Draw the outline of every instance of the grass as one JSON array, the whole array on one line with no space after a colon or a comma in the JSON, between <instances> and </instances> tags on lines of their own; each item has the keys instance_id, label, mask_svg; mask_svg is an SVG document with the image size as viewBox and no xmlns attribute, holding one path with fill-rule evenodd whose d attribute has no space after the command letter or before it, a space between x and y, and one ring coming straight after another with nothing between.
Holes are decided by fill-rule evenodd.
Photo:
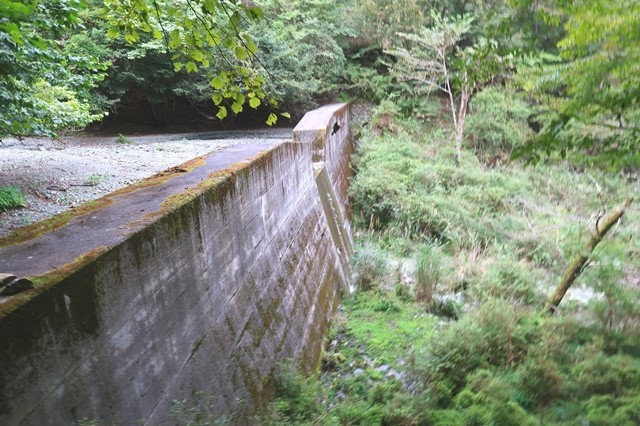
<instances>
[{"instance_id":1,"label":"grass","mask_svg":"<svg viewBox=\"0 0 640 426\"><path fill-rule=\"evenodd\" d=\"M340 339L343 355L350 357L358 354L361 349L365 349L368 356L378 364L389 364L397 366L399 362L406 362L406 357L417 347L421 347L428 343L433 335L437 318L428 314L423 305L404 302L391 291L379 291L371 293L359 293L344 304L344 315L349 319L341 327Z\"/></svg>"},{"instance_id":2,"label":"grass","mask_svg":"<svg viewBox=\"0 0 640 426\"><path fill-rule=\"evenodd\" d=\"M131 145L135 143L131 140L131 139L124 135L120 133L119 133L117 137L117 142L120 144L127 145Z\"/></svg>"},{"instance_id":3,"label":"grass","mask_svg":"<svg viewBox=\"0 0 640 426\"><path fill-rule=\"evenodd\" d=\"M14 186L9 185L5 186L0 186L0 212L3 212L22 207L26 207L27 202L23 194L20 189Z\"/></svg>"},{"instance_id":4,"label":"grass","mask_svg":"<svg viewBox=\"0 0 640 426\"><path fill-rule=\"evenodd\" d=\"M87 184L91 186L96 186L103 182L107 182L109 180L109 176L102 174L95 174L95 173L90 175L87 179Z\"/></svg>"}]
</instances>

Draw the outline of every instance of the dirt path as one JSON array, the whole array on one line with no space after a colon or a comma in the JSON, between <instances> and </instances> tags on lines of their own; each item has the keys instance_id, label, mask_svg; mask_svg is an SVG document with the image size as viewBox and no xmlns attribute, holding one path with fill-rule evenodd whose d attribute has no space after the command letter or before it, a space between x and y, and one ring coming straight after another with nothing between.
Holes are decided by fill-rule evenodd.
<instances>
[{"instance_id":1,"label":"dirt path","mask_svg":"<svg viewBox=\"0 0 640 426\"><path fill-rule=\"evenodd\" d=\"M120 188L201 155L233 144L254 143L263 140L290 140L292 129L268 129L245 131L227 131L192 134L168 134L139 136L122 139L117 136L74 136L55 141L45 138L32 138L21 141L5 140L0 142L0 186L11 185L18 187L26 197L28 204L25 208L0 213L0 237L5 235L20 227L44 219L90 200L95 199Z\"/></svg>"}]
</instances>

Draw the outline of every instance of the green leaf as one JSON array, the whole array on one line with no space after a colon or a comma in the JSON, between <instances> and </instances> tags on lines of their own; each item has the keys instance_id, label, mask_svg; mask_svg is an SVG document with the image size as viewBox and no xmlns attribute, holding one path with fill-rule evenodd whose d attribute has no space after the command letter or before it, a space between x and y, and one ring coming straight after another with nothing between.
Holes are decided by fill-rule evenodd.
<instances>
[{"instance_id":1,"label":"green leaf","mask_svg":"<svg viewBox=\"0 0 640 426\"><path fill-rule=\"evenodd\" d=\"M174 71L176 72L180 72L182 69L183 68L183 64L180 62L174 62Z\"/></svg>"},{"instance_id":2,"label":"green leaf","mask_svg":"<svg viewBox=\"0 0 640 426\"><path fill-rule=\"evenodd\" d=\"M217 90L221 90L222 89L224 85L224 81L223 80L220 76L216 76L216 77L212 79L210 84L213 88Z\"/></svg>"},{"instance_id":3,"label":"green leaf","mask_svg":"<svg viewBox=\"0 0 640 426\"><path fill-rule=\"evenodd\" d=\"M247 53L245 49L241 46L240 47L239 45L235 47L235 55L239 60L243 60L247 58Z\"/></svg>"},{"instance_id":4,"label":"green leaf","mask_svg":"<svg viewBox=\"0 0 640 426\"><path fill-rule=\"evenodd\" d=\"M289 119L291 118L290 114L288 112L284 112L279 114L281 115L281 116Z\"/></svg>"},{"instance_id":5,"label":"green leaf","mask_svg":"<svg viewBox=\"0 0 640 426\"><path fill-rule=\"evenodd\" d=\"M277 122L277 116L273 113L271 113L268 117L266 121L266 124L269 126L271 126Z\"/></svg>"},{"instance_id":6,"label":"green leaf","mask_svg":"<svg viewBox=\"0 0 640 426\"><path fill-rule=\"evenodd\" d=\"M194 62L190 61L186 63L185 67L187 72L196 72L198 71L198 67L197 66Z\"/></svg>"},{"instance_id":7,"label":"green leaf","mask_svg":"<svg viewBox=\"0 0 640 426\"><path fill-rule=\"evenodd\" d=\"M243 108L242 104L238 102L234 102L231 106L231 108L235 115L236 114L237 114L243 110Z\"/></svg>"},{"instance_id":8,"label":"green leaf","mask_svg":"<svg viewBox=\"0 0 640 426\"><path fill-rule=\"evenodd\" d=\"M222 101L223 100L223 96L219 93L214 93L212 97L212 101L213 101L215 105L219 105Z\"/></svg>"},{"instance_id":9,"label":"green leaf","mask_svg":"<svg viewBox=\"0 0 640 426\"><path fill-rule=\"evenodd\" d=\"M223 46L226 48L231 49L235 47L236 46L236 42L234 38L232 37L227 37L223 42Z\"/></svg>"},{"instance_id":10,"label":"green leaf","mask_svg":"<svg viewBox=\"0 0 640 426\"><path fill-rule=\"evenodd\" d=\"M255 55L257 51L257 46L253 41L249 41L246 43L247 49L252 55Z\"/></svg>"},{"instance_id":11,"label":"green leaf","mask_svg":"<svg viewBox=\"0 0 640 426\"><path fill-rule=\"evenodd\" d=\"M119 37L120 36L120 32L117 28L111 27L107 30L107 36L110 38L115 39Z\"/></svg>"},{"instance_id":12,"label":"green leaf","mask_svg":"<svg viewBox=\"0 0 640 426\"><path fill-rule=\"evenodd\" d=\"M189 56L196 61L201 62L202 62L204 58L204 54L199 50L193 50L189 52Z\"/></svg>"},{"instance_id":13,"label":"green leaf","mask_svg":"<svg viewBox=\"0 0 640 426\"><path fill-rule=\"evenodd\" d=\"M260 99L256 98L257 97L253 97L249 99L249 104L251 108L256 109L260 106L261 102Z\"/></svg>"},{"instance_id":14,"label":"green leaf","mask_svg":"<svg viewBox=\"0 0 640 426\"><path fill-rule=\"evenodd\" d=\"M264 12L261 8L257 6L255 6L247 8L246 12L248 17L256 20L260 19L264 17Z\"/></svg>"},{"instance_id":15,"label":"green leaf","mask_svg":"<svg viewBox=\"0 0 640 426\"><path fill-rule=\"evenodd\" d=\"M219 109L218 113L215 115L221 120L223 120L228 114L226 107L222 106Z\"/></svg>"},{"instance_id":16,"label":"green leaf","mask_svg":"<svg viewBox=\"0 0 640 426\"><path fill-rule=\"evenodd\" d=\"M181 42L180 33L178 29L175 29L171 31L169 38L169 48L174 49L180 46Z\"/></svg>"}]
</instances>

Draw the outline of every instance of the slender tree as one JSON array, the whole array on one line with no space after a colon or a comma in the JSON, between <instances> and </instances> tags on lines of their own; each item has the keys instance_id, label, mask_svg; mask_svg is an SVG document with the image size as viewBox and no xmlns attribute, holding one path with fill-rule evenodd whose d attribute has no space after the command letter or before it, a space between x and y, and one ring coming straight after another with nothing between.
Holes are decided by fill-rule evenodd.
<instances>
[{"instance_id":1,"label":"slender tree","mask_svg":"<svg viewBox=\"0 0 640 426\"><path fill-rule=\"evenodd\" d=\"M474 94L498 75L504 59L497 54L497 45L493 40L480 39L472 46L462 50L459 45L465 35L471 31L473 19L468 17L444 18L432 12L433 27L422 27L418 33L398 33L397 45L386 51L397 59L391 70L398 80L414 83L416 91L427 95L435 91L445 94L448 99L455 132L456 162L460 163L461 152L465 122L469 102Z\"/></svg>"}]
</instances>

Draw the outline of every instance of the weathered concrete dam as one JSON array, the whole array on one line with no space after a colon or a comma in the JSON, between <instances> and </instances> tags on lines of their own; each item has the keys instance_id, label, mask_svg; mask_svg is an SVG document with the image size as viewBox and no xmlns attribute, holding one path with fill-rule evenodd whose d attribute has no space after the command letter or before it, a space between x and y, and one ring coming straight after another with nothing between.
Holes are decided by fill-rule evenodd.
<instances>
[{"instance_id":1,"label":"weathered concrete dam","mask_svg":"<svg viewBox=\"0 0 640 426\"><path fill-rule=\"evenodd\" d=\"M0 425L72 424L86 417L107 424L171 424L171 402L208 394L211 410L220 416L263 404L278 362L293 357L310 371L318 365L323 337L338 302L340 287L348 287L351 237L347 192L352 145L347 105L337 103L308 113L294 130L292 142L239 145L190 162L79 208L73 213L58 216L0 240L0 272L29 278L36 286L14 295L0 297Z\"/></svg>"}]
</instances>

